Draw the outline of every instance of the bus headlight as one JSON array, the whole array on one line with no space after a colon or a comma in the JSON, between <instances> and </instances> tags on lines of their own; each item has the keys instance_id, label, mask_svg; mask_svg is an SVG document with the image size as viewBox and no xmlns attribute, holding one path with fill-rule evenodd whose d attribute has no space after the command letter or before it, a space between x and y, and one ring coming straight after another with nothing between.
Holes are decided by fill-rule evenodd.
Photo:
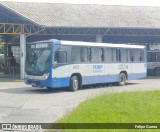
<instances>
[{"instance_id":1,"label":"bus headlight","mask_svg":"<svg viewBox=\"0 0 160 132\"><path fill-rule=\"evenodd\" d=\"M49 73L43 75L43 80L45 80L49 77Z\"/></svg>"}]
</instances>

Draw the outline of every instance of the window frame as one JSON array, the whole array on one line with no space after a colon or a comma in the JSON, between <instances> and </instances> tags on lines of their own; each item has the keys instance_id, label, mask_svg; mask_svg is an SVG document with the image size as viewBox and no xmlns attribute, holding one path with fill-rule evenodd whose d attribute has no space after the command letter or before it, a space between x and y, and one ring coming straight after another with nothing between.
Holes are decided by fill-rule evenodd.
<instances>
[{"instance_id":1,"label":"window frame","mask_svg":"<svg viewBox=\"0 0 160 132\"><path fill-rule=\"evenodd\" d=\"M104 56L105 58L104 53L104 47L95 47L91 46L93 47L88 47L88 62L91 63L105 63L105 59ZM103 52L100 53L102 53L100 57L99 55L101 61L100 62L96 61L92 61L92 48L99 49ZM97 57L98 57L98 56L97 55Z\"/></svg>"},{"instance_id":2,"label":"window frame","mask_svg":"<svg viewBox=\"0 0 160 132\"><path fill-rule=\"evenodd\" d=\"M88 61L88 47L86 46L81 47L83 46L72 46L71 49L71 63L74 64L78 64L76 63L80 64L83 63L87 63ZM78 62L79 61L75 62L72 61L73 51L72 53L73 48L80 48L80 56L79 54L80 58L80 61ZM82 55L81 52L81 48L86 48L87 50L87 54L86 58L87 60L86 61L82 61L81 56Z\"/></svg>"},{"instance_id":3,"label":"window frame","mask_svg":"<svg viewBox=\"0 0 160 132\"><path fill-rule=\"evenodd\" d=\"M58 52L57 50L55 54L56 58L55 56L54 60L56 63L57 64L68 64L68 55L67 51L63 50L59 50ZM57 56L59 52L65 52L66 54L66 62L60 63L57 61L58 56L57 58ZM56 59L56 60L55 61L55 59Z\"/></svg>"},{"instance_id":4,"label":"window frame","mask_svg":"<svg viewBox=\"0 0 160 132\"><path fill-rule=\"evenodd\" d=\"M138 49L132 48L134 49L130 49L130 62L133 63L142 63L146 61L146 57L144 49ZM140 52L139 61L135 60L137 61L133 60L134 55L133 52L135 49L136 51L139 50ZM141 53L142 53L142 54L141 55Z\"/></svg>"}]
</instances>

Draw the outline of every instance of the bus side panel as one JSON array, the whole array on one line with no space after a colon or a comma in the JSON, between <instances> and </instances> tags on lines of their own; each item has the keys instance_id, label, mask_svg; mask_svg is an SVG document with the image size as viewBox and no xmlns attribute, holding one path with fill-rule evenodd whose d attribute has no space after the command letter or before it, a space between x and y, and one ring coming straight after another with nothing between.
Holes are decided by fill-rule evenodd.
<instances>
[{"instance_id":1,"label":"bus side panel","mask_svg":"<svg viewBox=\"0 0 160 132\"><path fill-rule=\"evenodd\" d=\"M70 74L69 69L70 65L64 65L60 66L55 67L57 68L52 69L52 80L51 78L52 83L52 87L56 88L57 87L64 87L69 86L70 78Z\"/></svg>"},{"instance_id":2,"label":"bus side panel","mask_svg":"<svg viewBox=\"0 0 160 132\"><path fill-rule=\"evenodd\" d=\"M132 72L131 69L131 64L129 63L113 63L109 64L109 63L105 65L105 72L106 78L106 82L118 82L119 78L119 76L120 72L124 71L127 72L127 75L131 73Z\"/></svg>"},{"instance_id":3,"label":"bus side panel","mask_svg":"<svg viewBox=\"0 0 160 132\"><path fill-rule=\"evenodd\" d=\"M119 78L120 71L121 72L127 72L128 80L136 79L146 77L146 64L144 63L139 63L135 64L129 63L113 63L109 64L110 63L106 64L72 64L70 68L71 75L75 73L77 73L81 74L82 78L82 82L83 86L85 84L105 83L110 82L118 82ZM132 70L132 66L134 67ZM137 68L138 67L140 68Z\"/></svg>"},{"instance_id":4,"label":"bus side panel","mask_svg":"<svg viewBox=\"0 0 160 132\"><path fill-rule=\"evenodd\" d=\"M104 73L105 69L104 64L100 63L93 63L89 64L72 64L70 67L70 73L71 75L77 73L81 75L82 79L82 83L83 85L86 84L104 83L105 82L105 78Z\"/></svg>"},{"instance_id":5,"label":"bus side panel","mask_svg":"<svg viewBox=\"0 0 160 132\"><path fill-rule=\"evenodd\" d=\"M146 77L147 72L146 71L147 64L145 63L132 63L132 73L128 75L128 80L130 80L142 78Z\"/></svg>"},{"instance_id":6,"label":"bus side panel","mask_svg":"<svg viewBox=\"0 0 160 132\"><path fill-rule=\"evenodd\" d=\"M52 71L52 87L62 87L69 86L70 80L71 75L77 73L75 74L80 74L82 77L82 85L89 84L113 82L118 82L119 77L119 73L122 71L126 71L128 76L128 80L131 80L146 77L146 63L121 63L115 64L117 63L113 63L111 64L76 64L66 65L60 66L56 68Z\"/></svg>"},{"instance_id":7,"label":"bus side panel","mask_svg":"<svg viewBox=\"0 0 160 132\"><path fill-rule=\"evenodd\" d=\"M119 75L121 71L126 71L128 75L132 73L131 64L131 63L111 63L106 64L102 63L96 64L90 63L92 64L72 64L70 67L70 69L71 75L75 73L79 73L82 77L82 83L83 85L88 84L102 83L113 82L118 82L119 78Z\"/></svg>"},{"instance_id":8,"label":"bus side panel","mask_svg":"<svg viewBox=\"0 0 160 132\"><path fill-rule=\"evenodd\" d=\"M105 65L105 82L117 82L118 80L118 68L117 70L118 64L114 63L110 64L108 63L106 64Z\"/></svg>"}]
</instances>

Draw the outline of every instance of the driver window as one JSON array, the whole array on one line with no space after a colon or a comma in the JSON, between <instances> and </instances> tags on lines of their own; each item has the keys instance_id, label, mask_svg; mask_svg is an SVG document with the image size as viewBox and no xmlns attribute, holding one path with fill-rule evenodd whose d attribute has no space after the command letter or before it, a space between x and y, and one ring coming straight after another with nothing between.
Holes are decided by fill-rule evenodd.
<instances>
[{"instance_id":1,"label":"driver window","mask_svg":"<svg viewBox=\"0 0 160 132\"><path fill-rule=\"evenodd\" d=\"M67 63L67 51L57 51L55 58L55 61L58 63Z\"/></svg>"}]
</instances>

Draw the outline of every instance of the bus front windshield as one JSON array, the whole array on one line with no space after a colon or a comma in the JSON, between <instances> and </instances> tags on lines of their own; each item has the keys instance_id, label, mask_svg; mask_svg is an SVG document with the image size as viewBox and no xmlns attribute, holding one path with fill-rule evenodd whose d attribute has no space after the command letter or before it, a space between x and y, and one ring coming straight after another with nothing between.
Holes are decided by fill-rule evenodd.
<instances>
[{"instance_id":1,"label":"bus front windshield","mask_svg":"<svg viewBox=\"0 0 160 132\"><path fill-rule=\"evenodd\" d=\"M34 75L43 75L45 71L49 68L50 63L50 59L51 49L43 48L32 49L28 48L27 50L26 57L26 63L25 67L26 67L25 69L27 70L25 70L27 74Z\"/></svg>"}]
</instances>

